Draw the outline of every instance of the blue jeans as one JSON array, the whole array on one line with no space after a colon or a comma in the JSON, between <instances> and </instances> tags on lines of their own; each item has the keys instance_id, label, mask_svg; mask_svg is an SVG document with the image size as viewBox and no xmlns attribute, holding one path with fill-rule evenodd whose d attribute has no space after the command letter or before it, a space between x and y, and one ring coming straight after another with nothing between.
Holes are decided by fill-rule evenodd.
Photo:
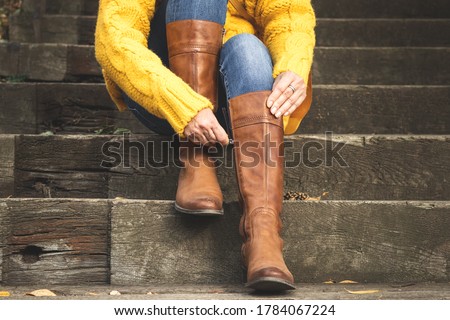
<instances>
[{"instance_id":1,"label":"blue jeans","mask_svg":"<svg viewBox=\"0 0 450 320\"><path fill-rule=\"evenodd\" d=\"M249 34L240 34L229 39L221 49L218 69L221 76L219 80L219 110L216 115L220 123L230 135L231 129L227 124L228 100L237 96L254 91L271 90L274 81L272 76L273 66L271 57L267 48L256 36ZM148 48L158 55L165 66L169 67L165 24L170 22L187 19L212 21L224 25L227 7L227 0L163 0L161 5L156 12L151 24L151 30L148 42ZM173 135L174 131L167 120L156 117L130 98L124 94L125 101L128 107L141 122L151 130L159 134L168 136Z\"/></svg>"}]
</instances>

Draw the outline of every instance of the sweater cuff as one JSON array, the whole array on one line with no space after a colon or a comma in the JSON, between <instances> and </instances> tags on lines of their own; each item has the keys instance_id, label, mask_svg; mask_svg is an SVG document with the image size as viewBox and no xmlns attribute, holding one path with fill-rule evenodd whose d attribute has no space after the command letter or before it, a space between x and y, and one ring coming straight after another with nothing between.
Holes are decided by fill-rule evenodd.
<instances>
[{"instance_id":1,"label":"sweater cuff","mask_svg":"<svg viewBox=\"0 0 450 320\"><path fill-rule=\"evenodd\" d=\"M286 58L288 57L283 57L275 64L273 73L273 77L276 78L280 74L287 71L292 71L294 72L303 78L305 84L307 85L312 63L304 59L299 59L294 57Z\"/></svg>"},{"instance_id":2,"label":"sweater cuff","mask_svg":"<svg viewBox=\"0 0 450 320\"><path fill-rule=\"evenodd\" d=\"M161 97L164 107L159 109L165 118L171 125L175 132L182 137L184 137L184 130L188 123L202 110L208 108L212 110L214 109L213 105L208 99L193 91L187 92L181 95L179 90L175 90L171 87L168 86L162 90L166 93Z\"/></svg>"}]
</instances>

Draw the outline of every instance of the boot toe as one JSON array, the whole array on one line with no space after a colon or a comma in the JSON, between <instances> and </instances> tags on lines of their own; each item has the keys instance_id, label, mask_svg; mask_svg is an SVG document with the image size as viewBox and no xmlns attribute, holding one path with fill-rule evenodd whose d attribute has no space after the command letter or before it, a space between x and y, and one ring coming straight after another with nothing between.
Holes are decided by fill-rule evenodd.
<instances>
[{"instance_id":1,"label":"boot toe","mask_svg":"<svg viewBox=\"0 0 450 320\"><path fill-rule=\"evenodd\" d=\"M263 268L253 273L253 275L248 280L246 287L254 289L258 291L275 292L283 291L288 290L295 290L293 275L289 272L285 272L275 267L269 267L267 268Z\"/></svg>"},{"instance_id":2,"label":"boot toe","mask_svg":"<svg viewBox=\"0 0 450 320\"><path fill-rule=\"evenodd\" d=\"M202 195L204 196L193 197L188 200L181 202L177 201L175 205L177 211L184 213L198 215L222 215L223 213L222 200L217 197L211 196L206 196Z\"/></svg>"}]
</instances>

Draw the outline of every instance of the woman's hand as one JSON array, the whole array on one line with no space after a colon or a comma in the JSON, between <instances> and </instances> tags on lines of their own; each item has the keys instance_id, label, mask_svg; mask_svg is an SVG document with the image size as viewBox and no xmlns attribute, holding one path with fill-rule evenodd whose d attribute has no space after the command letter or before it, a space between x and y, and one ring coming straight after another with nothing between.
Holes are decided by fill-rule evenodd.
<instances>
[{"instance_id":1,"label":"woman's hand","mask_svg":"<svg viewBox=\"0 0 450 320\"><path fill-rule=\"evenodd\" d=\"M275 79L271 95L269 97L267 103L267 107L270 108L272 114L278 118L282 116L287 116L292 114L302 103L306 97L306 85L303 78L291 71L287 71L282 73Z\"/></svg>"},{"instance_id":2,"label":"woman's hand","mask_svg":"<svg viewBox=\"0 0 450 320\"><path fill-rule=\"evenodd\" d=\"M216 117L211 109L203 109L191 120L185 128L184 131L185 136L191 141L198 144L199 143L203 145L219 143L223 145L228 145L229 141L228 135L219 123Z\"/></svg>"}]
</instances>

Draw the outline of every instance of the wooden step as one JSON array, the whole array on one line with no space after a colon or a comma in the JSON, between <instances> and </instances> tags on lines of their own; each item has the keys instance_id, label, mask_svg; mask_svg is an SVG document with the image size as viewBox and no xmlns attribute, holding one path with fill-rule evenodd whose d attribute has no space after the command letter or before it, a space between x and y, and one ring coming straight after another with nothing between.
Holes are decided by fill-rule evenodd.
<instances>
[{"instance_id":1,"label":"wooden step","mask_svg":"<svg viewBox=\"0 0 450 320\"><path fill-rule=\"evenodd\" d=\"M397 86L315 85L313 96L313 106L299 129L298 134L314 134L329 131L339 134L450 134L450 111L448 104L450 93L450 86ZM144 126L129 112L118 112L108 95L104 84L44 83L0 83L0 133L9 134L33 134L45 132L49 130L62 134L93 133L101 129L113 131L118 128L125 128L134 133L149 133L148 129Z\"/></svg>"},{"instance_id":2,"label":"wooden step","mask_svg":"<svg viewBox=\"0 0 450 320\"><path fill-rule=\"evenodd\" d=\"M273 293L266 295L255 293L240 284L185 285L169 285L141 284L137 286L99 285L52 285L48 287L58 296L54 297L45 297L45 300L155 300L244 300L242 303L249 303L245 300L290 300L408 300L450 300L450 284L442 283L402 283L350 284L322 284L298 283L296 291L280 294ZM8 298L2 298L2 300L40 300L44 298L34 297L25 294L36 290L37 286L24 285L17 287L2 286L3 289L12 295ZM110 295L111 291L120 291L120 296ZM237 302L233 301L234 308ZM14 314L18 314L17 309Z\"/></svg>"},{"instance_id":3,"label":"wooden step","mask_svg":"<svg viewBox=\"0 0 450 320\"><path fill-rule=\"evenodd\" d=\"M96 284L102 282L116 285L227 284L242 283L240 252L241 240L238 231L240 211L237 203L226 203L224 216L217 218L201 218L174 213L172 201L89 200L85 199L9 199L0 201L0 247L2 254L2 281L3 285ZM351 280L359 282L448 282L450 278L447 266L450 258L450 202L438 202L301 201L284 203L283 218L286 261L298 282L319 283L328 280Z\"/></svg>"},{"instance_id":4,"label":"wooden step","mask_svg":"<svg viewBox=\"0 0 450 320\"><path fill-rule=\"evenodd\" d=\"M97 15L99 1L95 0L69 0L71 1L63 0L22 0L22 11L29 13L40 14L38 13L49 14L55 14L78 15Z\"/></svg>"},{"instance_id":5,"label":"wooden step","mask_svg":"<svg viewBox=\"0 0 450 320\"><path fill-rule=\"evenodd\" d=\"M174 200L178 175L177 160L168 138L148 135L123 136L73 136L3 135L0 150L3 160L0 164L0 170L5 174L0 189L2 197L45 197L110 198L121 197L139 199ZM450 152L450 136L376 135L372 136L350 135L304 135L288 137L285 141L286 168L285 177L285 191L304 192L315 198L326 193L326 199L341 200L450 200L449 172ZM231 149L223 155L222 149L212 154L218 161L218 176L226 199L237 199L237 189Z\"/></svg>"},{"instance_id":6,"label":"wooden step","mask_svg":"<svg viewBox=\"0 0 450 320\"><path fill-rule=\"evenodd\" d=\"M337 1L323 0L311 0L312 4L318 17L325 18L450 18L450 3L446 0L436 0L429 2L418 0L381 0L377 1L367 0L341 0Z\"/></svg>"},{"instance_id":7,"label":"wooden step","mask_svg":"<svg viewBox=\"0 0 450 320\"><path fill-rule=\"evenodd\" d=\"M446 62L450 60L450 48L336 48L318 47L315 51L315 61L313 65L313 77L316 84L403 85L450 85L450 65ZM0 60L0 76L15 80L68 81L102 81L100 69L95 59L94 50L92 46L54 44L27 44L7 43L0 45L0 53L5 59Z\"/></svg>"},{"instance_id":8,"label":"wooden step","mask_svg":"<svg viewBox=\"0 0 450 320\"><path fill-rule=\"evenodd\" d=\"M398 0L394 1L388 0L380 0L376 1L368 0L342 0L338 1L320 0L312 0L312 4L318 17L371 18L450 18L450 3L446 0L435 0L431 2L425 2L421 0ZM93 15L97 14L99 0L45 0L46 3L44 12L52 14L80 14ZM34 0L23 0L25 9L29 11L35 10L35 8L39 2Z\"/></svg>"},{"instance_id":9,"label":"wooden step","mask_svg":"<svg viewBox=\"0 0 450 320\"><path fill-rule=\"evenodd\" d=\"M409 46L429 47L434 46L450 46L450 19L324 19L318 18L316 32L317 46L342 47L346 46L355 47L364 46L375 47L392 46L396 47ZM30 14L23 13L15 16L11 19L9 31L10 40L16 42L34 42L80 44L94 44L94 37L96 16L50 15L43 16L40 20L40 30L39 39L36 38L36 32L33 26L33 20Z\"/></svg>"}]
</instances>

